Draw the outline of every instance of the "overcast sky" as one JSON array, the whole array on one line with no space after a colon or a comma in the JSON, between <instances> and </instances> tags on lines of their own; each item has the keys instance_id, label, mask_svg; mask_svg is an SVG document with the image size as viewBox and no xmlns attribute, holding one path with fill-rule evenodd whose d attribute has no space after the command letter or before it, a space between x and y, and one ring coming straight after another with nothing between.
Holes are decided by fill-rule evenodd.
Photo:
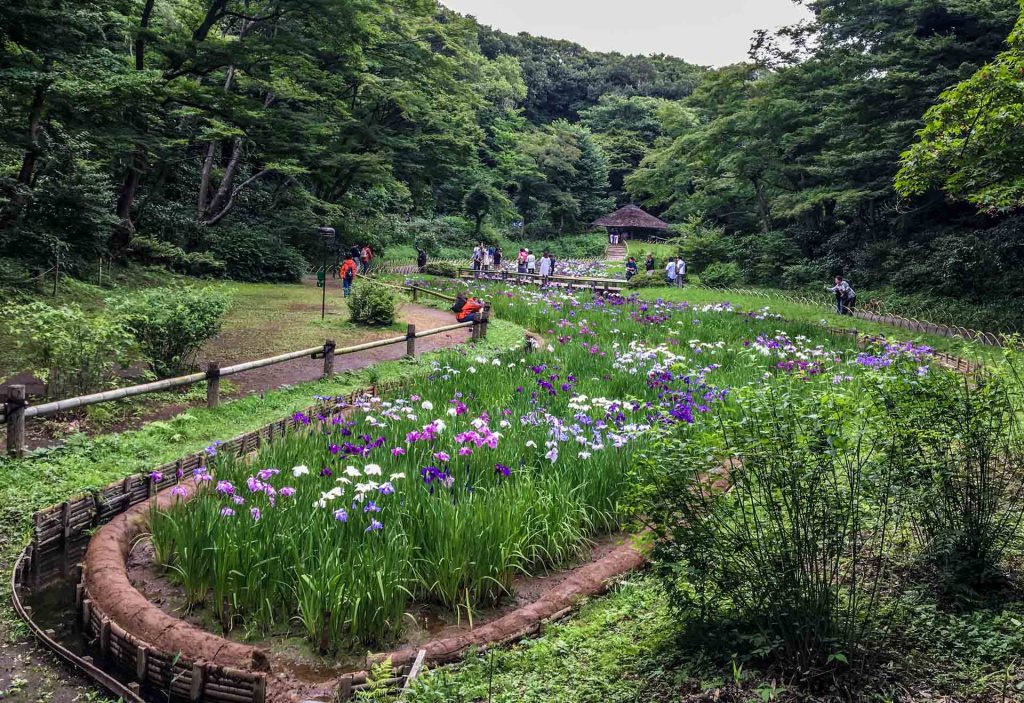
<instances>
[{"instance_id":1,"label":"overcast sky","mask_svg":"<svg viewBox=\"0 0 1024 703\"><path fill-rule=\"evenodd\" d=\"M807 16L806 11L790 0L442 0L443 4L456 11L475 16L481 23L509 33L528 32L535 35L574 41L592 50L640 54L663 53L679 57L696 64L720 66L745 60L752 35L756 29L777 27L793 23Z\"/></svg>"}]
</instances>

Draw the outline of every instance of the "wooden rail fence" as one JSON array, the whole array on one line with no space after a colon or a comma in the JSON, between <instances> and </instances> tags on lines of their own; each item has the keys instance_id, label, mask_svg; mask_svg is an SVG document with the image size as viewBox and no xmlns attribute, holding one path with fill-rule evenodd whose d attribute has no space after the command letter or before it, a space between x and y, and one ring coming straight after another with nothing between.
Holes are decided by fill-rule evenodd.
<instances>
[{"instance_id":1,"label":"wooden rail fence","mask_svg":"<svg viewBox=\"0 0 1024 703\"><path fill-rule=\"evenodd\" d=\"M218 407L220 400L220 379L241 373L302 358L323 359L323 378L333 376L335 357L403 343L406 347L406 358L413 358L417 355L416 340L461 329L471 329L471 340L475 342L486 339L490 316L490 304L486 302L479 320L472 322L463 322L425 330L417 330L415 325L409 324L405 334L371 342L339 348L333 340L326 340L323 345L257 360L224 367L216 362L210 362L204 371L178 377L35 405L28 404L25 386L18 384L10 386L7 400L0 415L0 422L6 425L8 454L19 458L25 454L25 421L32 417L53 415L88 406L207 382L207 406ZM421 293L447 300L455 300L451 297L415 286L402 287L416 301Z\"/></svg>"},{"instance_id":2,"label":"wooden rail fence","mask_svg":"<svg viewBox=\"0 0 1024 703\"><path fill-rule=\"evenodd\" d=\"M499 282L515 284L533 284L562 287L569 291L575 290L606 294L621 293L625 288L625 281L618 279L595 277L582 277L551 274L547 276L506 270L492 271L463 267L458 269L458 279L463 280L470 280L488 282Z\"/></svg>"}]
</instances>

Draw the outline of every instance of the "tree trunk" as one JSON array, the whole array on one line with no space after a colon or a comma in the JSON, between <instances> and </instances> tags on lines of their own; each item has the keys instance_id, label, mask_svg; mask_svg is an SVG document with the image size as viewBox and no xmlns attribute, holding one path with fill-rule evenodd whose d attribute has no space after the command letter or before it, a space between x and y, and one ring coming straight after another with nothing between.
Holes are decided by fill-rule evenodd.
<instances>
[{"instance_id":1,"label":"tree trunk","mask_svg":"<svg viewBox=\"0 0 1024 703\"><path fill-rule=\"evenodd\" d=\"M134 153L125 178L120 190L116 208L116 212L119 222L115 229L111 242L111 247L114 253L123 252L130 242L135 230L131 217L131 209L138 191L146 165L146 158L145 151L140 148Z\"/></svg>"},{"instance_id":2,"label":"tree trunk","mask_svg":"<svg viewBox=\"0 0 1024 703\"><path fill-rule=\"evenodd\" d=\"M155 2L155 0L146 0L142 13L140 23L140 30L135 41L135 66L137 71L144 71L144 61L146 36Z\"/></svg>"},{"instance_id":3,"label":"tree trunk","mask_svg":"<svg viewBox=\"0 0 1024 703\"><path fill-rule=\"evenodd\" d=\"M128 168L119 191L115 213L119 221L111 239L111 248L115 254L123 252L130 242L135 230L131 217L131 210L140 186L143 173L147 165L147 150L141 143L137 143L129 162ZM154 6L156 0L146 0L140 19L139 32L134 45L136 71L142 71L145 67L146 34L148 30Z\"/></svg>"},{"instance_id":4,"label":"tree trunk","mask_svg":"<svg viewBox=\"0 0 1024 703\"><path fill-rule=\"evenodd\" d=\"M764 234L768 234L771 230L770 215L770 208L764 193L764 184L756 178L753 182L758 204L758 209Z\"/></svg>"}]
</instances>

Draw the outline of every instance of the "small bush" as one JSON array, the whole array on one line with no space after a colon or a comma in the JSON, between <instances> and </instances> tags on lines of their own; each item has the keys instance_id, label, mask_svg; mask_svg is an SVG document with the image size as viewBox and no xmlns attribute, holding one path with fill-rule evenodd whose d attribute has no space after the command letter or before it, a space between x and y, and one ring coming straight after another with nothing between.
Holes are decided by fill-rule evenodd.
<instances>
[{"instance_id":1,"label":"small bush","mask_svg":"<svg viewBox=\"0 0 1024 703\"><path fill-rule=\"evenodd\" d=\"M424 269L423 273L430 275L449 278L458 278L458 270L456 265L448 262L428 262Z\"/></svg>"},{"instance_id":2,"label":"small bush","mask_svg":"<svg viewBox=\"0 0 1024 703\"><path fill-rule=\"evenodd\" d=\"M647 485L642 512L648 515L657 537L655 555L660 575L675 606L687 616L698 613L705 624L735 627L802 672L829 665L837 652L850 661L877 613L871 606L899 520L904 499L897 462L890 461L886 433L870 423L873 418L848 414L852 398L837 395L808 399L795 392L764 389L739 395L739 417L723 414L712 447L680 437L662 440L646 461Z\"/></svg>"},{"instance_id":3,"label":"small bush","mask_svg":"<svg viewBox=\"0 0 1024 703\"><path fill-rule=\"evenodd\" d=\"M22 305L8 304L1 309L5 340L24 353L31 371L47 383L47 396L52 399L81 395L105 389L114 384L116 366L127 368L136 356L135 344L132 336L120 319L106 315L88 315L76 304L53 307L41 302Z\"/></svg>"},{"instance_id":4,"label":"small bush","mask_svg":"<svg viewBox=\"0 0 1024 703\"><path fill-rule=\"evenodd\" d=\"M734 285L740 282L742 278L742 272L739 264L732 262L727 263L717 262L711 264L705 268L701 274L701 278L704 285L711 287L726 287Z\"/></svg>"},{"instance_id":5,"label":"small bush","mask_svg":"<svg viewBox=\"0 0 1024 703\"><path fill-rule=\"evenodd\" d=\"M211 246L211 253L224 262L226 275L232 279L253 282L298 282L307 269L307 263L299 252L274 235L258 229L236 227L221 232Z\"/></svg>"},{"instance_id":6,"label":"small bush","mask_svg":"<svg viewBox=\"0 0 1024 703\"><path fill-rule=\"evenodd\" d=\"M229 307L229 298L221 292L210 288L157 288L146 291L134 292L124 298L108 300L109 306L135 338L143 354L148 358L154 372L162 377L171 376L191 370L201 345L219 333L223 316Z\"/></svg>"},{"instance_id":7,"label":"small bush","mask_svg":"<svg viewBox=\"0 0 1024 703\"><path fill-rule=\"evenodd\" d=\"M1013 395L1019 384L982 372L970 379L934 371L917 377L895 374L879 387L881 400L893 434L898 438L911 460L904 481L915 489L914 516L924 555L937 567L945 589L954 597L973 597L976 592L1005 582L1005 556L1018 541L1018 533L1024 518L1024 434L1018 401ZM1009 368L1013 373L1021 366L1011 351Z\"/></svg>"},{"instance_id":8,"label":"small bush","mask_svg":"<svg viewBox=\"0 0 1024 703\"><path fill-rule=\"evenodd\" d=\"M366 282L355 286L352 295L349 299L350 319L353 323L378 326L387 326L394 322L396 309L396 305L394 296L389 289L382 285L370 282Z\"/></svg>"},{"instance_id":9,"label":"small bush","mask_svg":"<svg viewBox=\"0 0 1024 703\"><path fill-rule=\"evenodd\" d=\"M667 286L663 273L657 271L652 272L640 272L627 282L627 288L634 290L658 287Z\"/></svg>"}]
</instances>

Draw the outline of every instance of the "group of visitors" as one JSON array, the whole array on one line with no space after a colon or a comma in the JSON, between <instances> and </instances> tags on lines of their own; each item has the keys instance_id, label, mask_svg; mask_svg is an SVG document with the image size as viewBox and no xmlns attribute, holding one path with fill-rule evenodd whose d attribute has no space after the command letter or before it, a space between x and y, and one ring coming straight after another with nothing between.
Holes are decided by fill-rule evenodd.
<instances>
[{"instance_id":1,"label":"group of visitors","mask_svg":"<svg viewBox=\"0 0 1024 703\"><path fill-rule=\"evenodd\" d=\"M554 274L556 259L550 252L544 251L541 257L538 259L535 253L526 248L521 248L517 257L517 272L521 274L540 275L545 279Z\"/></svg>"},{"instance_id":2,"label":"group of visitors","mask_svg":"<svg viewBox=\"0 0 1024 703\"><path fill-rule=\"evenodd\" d=\"M351 287L356 273L366 274L369 270L374 256L372 248L367 244L361 246L353 244L338 270L338 276L342 279L344 296L349 297L351 293Z\"/></svg>"},{"instance_id":3,"label":"group of visitors","mask_svg":"<svg viewBox=\"0 0 1024 703\"><path fill-rule=\"evenodd\" d=\"M492 267L496 270L500 268L502 257L502 253L500 247L492 246L486 246L481 242L473 251L471 261L473 270L478 271L490 271Z\"/></svg>"},{"instance_id":4,"label":"group of visitors","mask_svg":"<svg viewBox=\"0 0 1024 703\"><path fill-rule=\"evenodd\" d=\"M666 283L671 286L681 286L685 284L686 268L686 264L680 255L668 258L665 268L665 273ZM626 266L626 281L631 280L640 271L637 263L635 257L630 256L627 261ZM648 275L653 274L657 266L653 254L647 254L645 261L645 270Z\"/></svg>"}]
</instances>

